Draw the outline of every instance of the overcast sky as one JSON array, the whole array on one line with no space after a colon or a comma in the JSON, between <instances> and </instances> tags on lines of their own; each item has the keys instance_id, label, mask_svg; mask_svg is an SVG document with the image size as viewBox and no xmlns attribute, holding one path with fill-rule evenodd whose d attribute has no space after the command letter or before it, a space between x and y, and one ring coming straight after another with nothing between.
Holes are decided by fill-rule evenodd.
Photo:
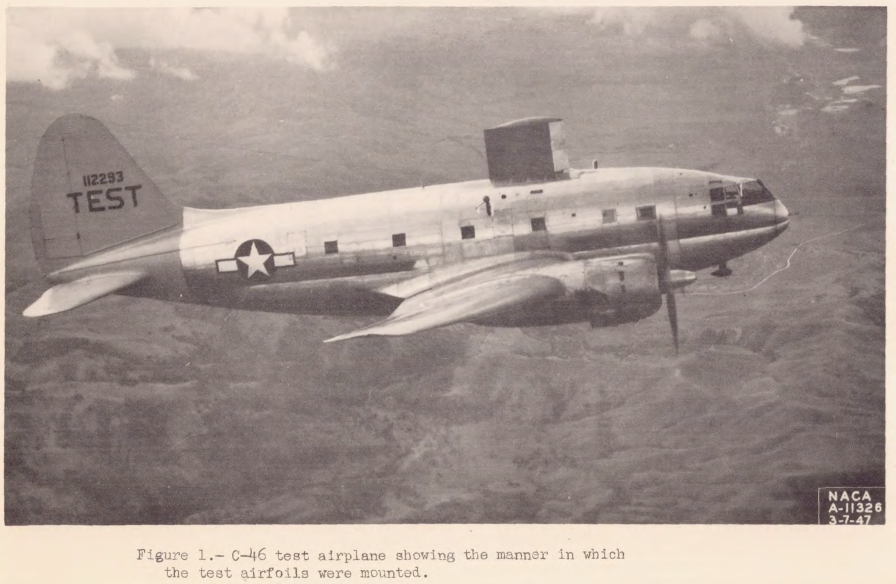
<instances>
[{"instance_id":1,"label":"overcast sky","mask_svg":"<svg viewBox=\"0 0 896 584\"><path fill-rule=\"evenodd\" d=\"M196 73L185 63L184 55L199 57L212 54L251 55L278 60L325 73L339 71L339 50L345 43L382 38L392 34L462 34L464 19L530 19L544 21L566 19L590 23L596 35L667 37L702 45L731 42L731 38L747 35L758 41L798 48L808 39L802 23L792 17L792 7L744 8L708 8L568 8L558 9L460 10L229 8L205 9L178 8L152 9L46 9L14 8L8 10L8 82L38 83L55 90L64 90L76 80L94 77L127 80L139 75L137 70L123 62L120 51L135 48L145 52L146 64L155 71L187 80L196 79Z\"/></svg>"}]
</instances>

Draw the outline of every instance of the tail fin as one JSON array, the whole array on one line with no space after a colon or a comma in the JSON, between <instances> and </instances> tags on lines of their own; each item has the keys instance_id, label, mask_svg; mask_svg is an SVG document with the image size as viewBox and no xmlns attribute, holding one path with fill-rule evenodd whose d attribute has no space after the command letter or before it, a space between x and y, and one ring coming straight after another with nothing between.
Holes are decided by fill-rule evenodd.
<instances>
[{"instance_id":1,"label":"tail fin","mask_svg":"<svg viewBox=\"0 0 896 584\"><path fill-rule=\"evenodd\" d=\"M181 219L181 211L170 203L103 124L91 117L75 114L61 117L52 123L41 139L34 165L30 219L35 254L44 271L49 271L69 263L73 260L178 224Z\"/></svg>"}]
</instances>

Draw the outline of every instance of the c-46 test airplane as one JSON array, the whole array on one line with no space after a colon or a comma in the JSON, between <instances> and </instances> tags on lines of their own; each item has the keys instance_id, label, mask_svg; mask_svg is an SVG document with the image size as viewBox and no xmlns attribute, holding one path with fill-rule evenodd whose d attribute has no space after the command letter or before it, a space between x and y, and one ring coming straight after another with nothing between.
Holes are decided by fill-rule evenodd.
<instances>
[{"instance_id":1,"label":"c-46 test airplane","mask_svg":"<svg viewBox=\"0 0 896 584\"><path fill-rule=\"evenodd\" d=\"M405 335L459 322L498 326L551 325L582 321L598 327L637 321L658 312L664 294L677 352L678 331L674 291L695 281L694 271L718 265L714 275L728 275L727 261L766 244L788 227L788 211L759 180L692 170L657 168L569 168L561 119L529 118L484 130L489 179L300 202L227 210L178 209L170 203L100 121L80 114L57 118L42 137L35 162L30 217L34 252L52 286L23 313L32 318L72 309L111 293L245 309L308 314L380 314L386 319L329 341L372 335Z\"/></svg>"}]
</instances>

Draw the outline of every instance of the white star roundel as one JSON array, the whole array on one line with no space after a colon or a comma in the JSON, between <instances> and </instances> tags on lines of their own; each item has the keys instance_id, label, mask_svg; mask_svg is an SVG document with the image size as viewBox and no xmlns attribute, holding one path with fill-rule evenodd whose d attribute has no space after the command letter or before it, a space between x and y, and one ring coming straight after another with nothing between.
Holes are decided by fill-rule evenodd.
<instances>
[{"instance_id":1,"label":"white star roundel","mask_svg":"<svg viewBox=\"0 0 896 584\"><path fill-rule=\"evenodd\" d=\"M267 243L261 240L250 240L242 244L238 249L235 257L239 263L240 272L246 277L250 279L257 274L266 277L270 277L275 270L273 258L273 250Z\"/></svg>"},{"instance_id":2,"label":"white star roundel","mask_svg":"<svg viewBox=\"0 0 896 584\"><path fill-rule=\"evenodd\" d=\"M233 258L216 260L216 269L219 274L238 273L250 281L259 281L271 278L279 267L295 267L295 260L293 252L275 253L271 246L261 239L253 239L244 242L238 247Z\"/></svg>"}]
</instances>

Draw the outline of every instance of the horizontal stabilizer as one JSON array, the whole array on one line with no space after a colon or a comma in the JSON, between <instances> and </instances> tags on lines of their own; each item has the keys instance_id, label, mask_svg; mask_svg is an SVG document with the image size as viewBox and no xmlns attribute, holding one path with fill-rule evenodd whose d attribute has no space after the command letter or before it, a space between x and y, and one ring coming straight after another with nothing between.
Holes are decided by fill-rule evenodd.
<instances>
[{"instance_id":1,"label":"horizontal stabilizer","mask_svg":"<svg viewBox=\"0 0 896 584\"><path fill-rule=\"evenodd\" d=\"M552 298L564 292L563 284L557 279L546 276L529 274L507 277L501 277L474 283L465 280L446 286L437 287L407 299L386 320L365 328L329 339L325 343L372 335L400 336L448 325L496 315L508 310L522 306L528 303Z\"/></svg>"},{"instance_id":2,"label":"horizontal stabilizer","mask_svg":"<svg viewBox=\"0 0 896 584\"><path fill-rule=\"evenodd\" d=\"M144 278L146 274L142 272L126 271L88 276L69 282L56 285L49 289L22 313L27 317L38 317L57 313L69 310L85 304L133 284Z\"/></svg>"}]
</instances>

